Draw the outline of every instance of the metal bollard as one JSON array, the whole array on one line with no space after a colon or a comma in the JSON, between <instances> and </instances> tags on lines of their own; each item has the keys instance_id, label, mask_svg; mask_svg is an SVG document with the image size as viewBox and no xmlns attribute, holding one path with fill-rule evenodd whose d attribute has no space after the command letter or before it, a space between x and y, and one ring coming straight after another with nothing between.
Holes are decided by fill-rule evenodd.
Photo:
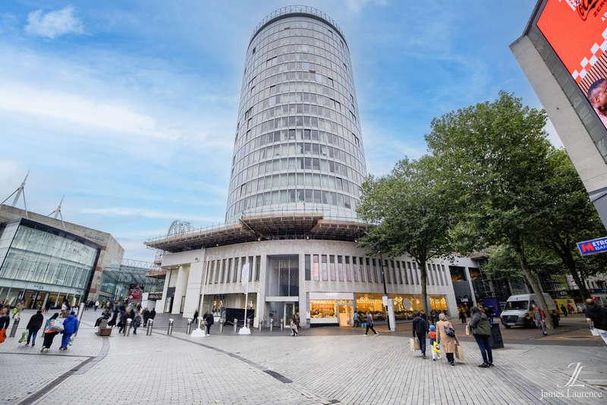
<instances>
[{"instance_id":1,"label":"metal bollard","mask_svg":"<svg viewBox=\"0 0 607 405\"><path fill-rule=\"evenodd\" d=\"M237 333L237 326L238 320L236 317L234 320L234 333Z\"/></svg>"},{"instance_id":2,"label":"metal bollard","mask_svg":"<svg viewBox=\"0 0 607 405\"><path fill-rule=\"evenodd\" d=\"M9 335L10 338L15 337L16 332L20 321L20 318L13 318L13 325Z\"/></svg>"},{"instance_id":3,"label":"metal bollard","mask_svg":"<svg viewBox=\"0 0 607 405\"><path fill-rule=\"evenodd\" d=\"M285 330L284 329L284 323L282 318L280 319L280 323L281 331Z\"/></svg>"},{"instance_id":4,"label":"metal bollard","mask_svg":"<svg viewBox=\"0 0 607 405\"><path fill-rule=\"evenodd\" d=\"M132 323L132 319L128 318L126 322L126 326L124 332L125 336L130 336L131 325Z\"/></svg>"},{"instance_id":5,"label":"metal bollard","mask_svg":"<svg viewBox=\"0 0 607 405\"><path fill-rule=\"evenodd\" d=\"M219 328L219 333L223 333L224 323L224 319L222 318L220 319Z\"/></svg>"},{"instance_id":6,"label":"metal bollard","mask_svg":"<svg viewBox=\"0 0 607 405\"><path fill-rule=\"evenodd\" d=\"M258 319L258 330L261 331L262 329L262 320L260 319Z\"/></svg>"},{"instance_id":7,"label":"metal bollard","mask_svg":"<svg viewBox=\"0 0 607 405\"><path fill-rule=\"evenodd\" d=\"M172 335L174 326L174 319L169 319L169 321L167 331L167 335Z\"/></svg>"},{"instance_id":8,"label":"metal bollard","mask_svg":"<svg viewBox=\"0 0 607 405\"><path fill-rule=\"evenodd\" d=\"M273 318L270 318L269 321L269 327L271 333L273 329Z\"/></svg>"},{"instance_id":9,"label":"metal bollard","mask_svg":"<svg viewBox=\"0 0 607 405\"><path fill-rule=\"evenodd\" d=\"M190 318L188 318L188 321L186 327L186 334L190 335L189 334L191 333L192 323L192 319Z\"/></svg>"},{"instance_id":10,"label":"metal bollard","mask_svg":"<svg viewBox=\"0 0 607 405\"><path fill-rule=\"evenodd\" d=\"M152 335L153 325L154 320L152 319L148 319L147 323L146 336L150 336Z\"/></svg>"}]
</instances>

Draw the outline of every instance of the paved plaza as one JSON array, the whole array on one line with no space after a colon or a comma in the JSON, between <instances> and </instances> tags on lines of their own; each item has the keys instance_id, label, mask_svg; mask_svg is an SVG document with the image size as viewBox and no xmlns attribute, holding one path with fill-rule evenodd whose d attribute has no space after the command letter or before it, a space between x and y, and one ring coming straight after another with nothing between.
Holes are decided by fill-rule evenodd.
<instances>
[{"instance_id":1,"label":"paved plaza","mask_svg":"<svg viewBox=\"0 0 607 405\"><path fill-rule=\"evenodd\" d=\"M167 336L164 327L157 327L153 336L146 336L143 329L137 335L102 338L95 335L92 325L99 312L88 311L74 345L65 353L59 353L57 339L50 353L41 355L38 349L19 346L15 337L0 345L0 364L4 372L0 385L2 403L139 404L199 403L206 404L255 403L325 404L336 403L444 404L465 403L526 404L532 403L579 404L604 403L607 392L607 347L599 345L561 345L506 342L506 348L494 351L496 368L486 369L475 367L482 362L476 345L468 339L464 341L465 361L451 368L445 361L425 360L408 350L408 338L402 333L366 337L358 333L330 334L331 328L320 332L304 331L301 337L291 337L279 332L274 335L233 336L227 328L225 334L196 339L186 335L178 328L172 336ZM568 367L571 363L580 363L579 377L570 384L575 365ZM569 393L569 398L554 398ZM574 394L587 396L575 399Z\"/></svg>"}]
</instances>

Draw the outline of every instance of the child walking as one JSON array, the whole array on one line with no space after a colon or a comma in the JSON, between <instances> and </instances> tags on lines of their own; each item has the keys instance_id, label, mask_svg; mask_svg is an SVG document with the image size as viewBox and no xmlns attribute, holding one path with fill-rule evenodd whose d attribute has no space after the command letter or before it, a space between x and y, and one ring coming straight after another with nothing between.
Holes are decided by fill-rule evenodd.
<instances>
[{"instance_id":1,"label":"child walking","mask_svg":"<svg viewBox=\"0 0 607 405\"><path fill-rule=\"evenodd\" d=\"M437 337L436 328L434 324L430 325L428 335L430 340L431 348L432 360L435 361L441 358L440 355L440 347L437 341Z\"/></svg>"}]
</instances>

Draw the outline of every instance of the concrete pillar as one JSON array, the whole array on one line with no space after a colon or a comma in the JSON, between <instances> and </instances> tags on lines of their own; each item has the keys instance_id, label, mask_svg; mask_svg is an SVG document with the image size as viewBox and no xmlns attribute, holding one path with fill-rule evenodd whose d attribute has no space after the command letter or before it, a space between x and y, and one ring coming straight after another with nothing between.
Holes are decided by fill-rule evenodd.
<instances>
[{"instance_id":1,"label":"concrete pillar","mask_svg":"<svg viewBox=\"0 0 607 405\"><path fill-rule=\"evenodd\" d=\"M172 311L171 314L180 314L181 300L183 295L185 295L186 291L189 273L189 267L179 266L177 275L177 279L175 289L175 293Z\"/></svg>"},{"instance_id":2,"label":"concrete pillar","mask_svg":"<svg viewBox=\"0 0 607 405\"><path fill-rule=\"evenodd\" d=\"M164 313L166 298L167 300L167 295L171 277L172 273L172 270L167 270L166 273L164 281L162 296L161 300L157 300L155 307L157 313Z\"/></svg>"},{"instance_id":3,"label":"concrete pillar","mask_svg":"<svg viewBox=\"0 0 607 405\"><path fill-rule=\"evenodd\" d=\"M471 294L472 303L475 307L477 304L474 287L471 279L469 269L466 265L465 270L465 274L466 278L468 281L471 293Z\"/></svg>"},{"instance_id":4,"label":"concrete pillar","mask_svg":"<svg viewBox=\"0 0 607 405\"><path fill-rule=\"evenodd\" d=\"M185 293L185 300L183 316L187 318L193 317L194 313L198 308L203 281L204 269L204 254L196 260L190 264L189 276L187 282ZM200 317L202 314L198 313Z\"/></svg>"},{"instance_id":5,"label":"concrete pillar","mask_svg":"<svg viewBox=\"0 0 607 405\"><path fill-rule=\"evenodd\" d=\"M260 321L262 323L265 316L265 306L266 288L267 266L267 255L261 253L260 258L261 262L260 267L260 274L259 287L257 292L256 313L254 320L254 327L258 327Z\"/></svg>"}]
</instances>

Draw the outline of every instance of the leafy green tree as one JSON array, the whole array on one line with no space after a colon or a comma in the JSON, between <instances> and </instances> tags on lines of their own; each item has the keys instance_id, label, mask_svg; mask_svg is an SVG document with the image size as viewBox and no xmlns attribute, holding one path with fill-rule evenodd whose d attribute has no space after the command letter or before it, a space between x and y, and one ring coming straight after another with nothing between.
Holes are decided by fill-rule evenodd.
<instances>
[{"instance_id":1,"label":"leafy green tree","mask_svg":"<svg viewBox=\"0 0 607 405\"><path fill-rule=\"evenodd\" d=\"M550 147L545 134L546 115L543 111L522 105L522 100L502 91L495 101L482 103L455 111L433 120L430 133L426 137L430 150L440 166L441 179L449 195L457 204L461 224L454 229L465 229L468 234L476 235L479 248L495 245L506 245L515 253L521 272L538 298L540 307L548 314L547 307L537 275L529 265L527 251L537 238L537 232L544 224L541 207L547 203L543 187L548 177L546 162ZM551 318L546 316L547 328L552 328Z\"/></svg>"},{"instance_id":2,"label":"leafy green tree","mask_svg":"<svg viewBox=\"0 0 607 405\"><path fill-rule=\"evenodd\" d=\"M378 178L371 177L363 184L361 202L357 209L359 216L373 225L359 242L361 246L376 254L380 253L395 256L407 254L414 258L420 268L422 297L426 314L430 311L427 296L427 262L433 258L448 256L453 252L448 230L453 221L450 213L454 212L450 199L440 188L440 183L436 181L437 162L431 157L424 157L416 161L404 159L398 163L389 175Z\"/></svg>"},{"instance_id":3,"label":"leafy green tree","mask_svg":"<svg viewBox=\"0 0 607 405\"><path fill-rule=\"evenodd\" d=\"M572 163L563 149L551 148L547 158L547 169L551 172L544 186L544 191L548 197L547 204L542 208L543 226L539 235L539 242L554 252L561 259L563 264L578 286L583 298L589 298L590 294L587 289L580 273L582 269L591 273L598 272L605 268L599 264L602 258L582 258L577 251L576 242L595 238L604 234L605 230Z\"/></svg>"}]
</instances>

